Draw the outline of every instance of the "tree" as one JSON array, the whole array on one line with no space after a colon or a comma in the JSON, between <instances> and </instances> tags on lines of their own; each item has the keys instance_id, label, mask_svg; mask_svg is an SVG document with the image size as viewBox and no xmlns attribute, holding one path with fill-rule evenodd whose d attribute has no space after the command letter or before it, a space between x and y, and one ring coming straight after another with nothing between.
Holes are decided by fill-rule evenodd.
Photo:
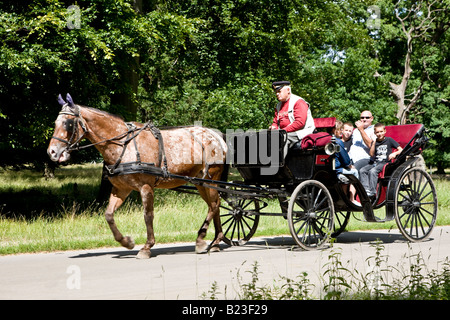
<instances>
[{"instance_id":1,"label":"tree","mask_svg":"<svg viewBox=\"0 0 450 320\"><path fill-rule=\"evenodd\" d=\"M355 121L363 109L371 109L377 120L392 125L397 122L398 104L389 93L405 88L398 101L403 101L408 121L420 121L424 123L437 143L450 146L448 133L442 123L447 121L450 71L449 67L448 0L443 3L429 0L410 0L398 2L397 6L389 0L349 0L324 2L312 0L276 1L254 0L151 0L77 0L78 16L68 10L74 1L43 0L19 1L0 1L0 149L2 155L1 164L21 164L26 161L40 163L47 158L45 151L59 109L54 98L60 93L70 92L78 103L122 115L126 120L153 121L157 126L174 125L191 125L197 121L220 130L232 129L266 128L271 121L276 100L270 87L272 80L290 79L294 92L310 102L314 117L335 116L344 121ZM444 159L450 152L447 148L441 153L428 151L427 157L433 165L444 168L450 164ZM377 29L371 29L369 8L380 7L381 19ZM86 159L96 159L94 152L73 154ZM408 40L402 28L407 31L411 29L412 48L408 52ZM405 56L410 63L405 70Z\"/></svg>"},{"instance_id":2,"label":"tree","mask_svg":"<svg viewBox=\"0 0 450 320\"><path fill-rule=\"evenodd\" d=\"M59 93L71 92L78 103L106 110L121 115L130 120L135 119L133 107L137 105L136 88L130 79L140 72L137 60L141 55L147 59L140 59L145 63L149 57L157 59L148 53L158 46L161 51L171 48L179 48L192 30L190 21L181 17L154 11L147 14L140 14L135 10L140 1L113 0L78 1L76 7L79 13L76 23L72 20L73 11L68 10L73 2L52 0L42 1L0 1L0 79L0 151L2 155L0 165L20 165L26 162L39 164L48 159L45 150L53 129L53 122L59 110L55 100ZM85 158L92 158L95 153L84 153Z\"/></svg>"},{"instance_id":3,"label":"tree","mask_svg":"<svg viewBox=\"0 0 450 320\"><path fill-rule=\"evenodd\" d=\"M436 46L443 34L447 31L450 26L450 21L448 18L450 7L449 3L441 2L436 0L432 1L423 0L412 2L409 7L404 7L406 1L398 1L395 7L395 14L401 25L401 29L406 39L406 50L403 75L400 84L395 84L390 81L391 93L396 101L398 106L397 115L400 124L406 124L409 112L417 103L423 91L424 82L428 79L427 61L425 56L426 51L422 49L422 73L419 85L415 88L411 94L407 95L407 87L413 71L411 66L414 44L432 46ZM412 98L405 98L412 95Z\"/></svg>"}]
</instances>

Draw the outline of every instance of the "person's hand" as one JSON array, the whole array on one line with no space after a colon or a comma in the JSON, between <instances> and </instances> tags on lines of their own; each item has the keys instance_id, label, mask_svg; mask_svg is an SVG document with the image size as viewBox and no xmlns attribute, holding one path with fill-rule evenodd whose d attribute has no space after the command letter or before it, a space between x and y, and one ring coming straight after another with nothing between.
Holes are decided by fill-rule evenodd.
<instances>
[{"instance_id":1,"label":"person's hand","mask_svg":"<svg viewBox=\"0 0 450 320\"><path fill-rule=\"evenodd\" d=\"M390 155L389 153L388 159L391 160L396 158L397 154L398 153L391 153Z\"/></svg>"},{"instance_id":2,"label":"person's hand","mask_svg":"<svg viewBox=\"0 0 450 320\"><path fill-rule=\"evenodd\" d=\"M355 122L355 126L360 130L363 130L364 128L364 123L360 120L359 120Z\"/></svg>"}]
</instances>

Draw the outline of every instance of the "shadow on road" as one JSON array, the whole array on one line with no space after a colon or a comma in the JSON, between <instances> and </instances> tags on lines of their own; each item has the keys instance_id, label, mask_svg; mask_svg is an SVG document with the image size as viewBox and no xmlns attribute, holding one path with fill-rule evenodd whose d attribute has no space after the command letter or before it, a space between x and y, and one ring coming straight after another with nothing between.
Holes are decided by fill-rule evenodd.
<instances>
[{"instance_id":1,"label":"shadow on road","mask_svg":"<svg viewBox=\"0 0 450 320\"><path fill-rule=\"evenodd\" d=\"M402 242L406 242L405 238L399 233L381 232L383 233L377 232L359 232L355 231L353 232L346 232L337 237L336 243L362 243L367 242L371 243L379 240L384 243Z\"/></svg>"},{"instance_id":2,"label":"shadow on road","mask_svg":"<svg viewBox=\"0 0 450 320\"><path fill-rule=\"evenodd\" d=\"M221 244L221 252L231 253L237 250L242 251L267 250L274 249L298 250L301 251L297 246L294 240L289 235L281 236L260 238L256 238L247 242L244 246L231 247L225 244ZM388 232L360 232L354 231L352 232L344 232L336 239L335 243L344 245L349 244L362 243L371 244L377 241L387 244L397 242L407 242L401 234ZM138 249L130 250L123 248L118 248L113 251L109 250L81 253L70 258L86 258L102 256L110 256L116 259L120 259L135 258L139 251ZM152 258L162 255L195 254L195 245L187 244L175 244L169 245L156 246L151 251ZM434 238L430 238L424 241L430 241ZM330 247L326 245L323 249L327 249Z\"/></svg>"},{"instance_id":3,"label":"shadow on road","mask_svg":"<svg viewBox=\"0 0 450 320\"><path fill-rule=\"evenodd\" d=\"M112 256L112 258L119 259L135 258L139 251L139 249L128 250L124 248L118 248L114 251L107 250L99 252L88 252L80 254L70 257L71 258L86 258L104 256ZM191 253L195 253L195 245L175 245L172 247L165 246L160 248L156 247L151 250L151 258L155 257L159 255L167 255Z\"/></svg>"}]
</instances>

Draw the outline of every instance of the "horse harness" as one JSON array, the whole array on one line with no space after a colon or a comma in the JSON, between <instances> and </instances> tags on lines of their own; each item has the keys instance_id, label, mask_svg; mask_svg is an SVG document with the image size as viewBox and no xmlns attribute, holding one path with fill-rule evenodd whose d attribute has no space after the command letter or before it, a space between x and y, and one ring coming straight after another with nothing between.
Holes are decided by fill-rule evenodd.
<instances>
[{"instance_id":1,"label":"horse harness","mask_svg":"<svg viewBox=\"0 0 450 320\"><path fill-rule=\"evenodd\" d=\"M64 125L64 129L72 135L68 141L55 136L51 137L67 144L65 149L69 152L75 150L80 150L106 142L113 141L117 141L125 138L124 142L116 142L123 147L121 155L113 165L105 165L108 176L116 176L121 175L142 173L154 175L158 178L161 177L165 180L171 176L168 171L167 160L165 153L164 146L163 137L160 130L150 121L149 121L139 128L133 122L124 122L128 129L127 131L115 137L86 145L80 146L80 142L88 131L84 120L78 110L70 109L66 103L59 114L66 115L70 115L76 117L73 119L66 119ZM158 142L158 164L152 163L142 162L135 137L145 130L149 130ZM136 151L136 161L131 162L121 163L123 157L126 151L127 146L132 140ZM200 144L204 151L204 145L196 138L192 132L185 130L190 133L195 141ZM78 127L80 125L84 133L77 138L78 130L74 130ZM204 171L208 172L208 168Z\"/></svg>"},{"instance_id":2,"label":"horse harness","mask_svg":"<svg viewBox=\"0 0 450 320\"><path fill-rule=\"evenodd\" d=\"M79 149L79 144L84 136L88 131L84 122L81 115L77 112L69 107L66 103L62 108L58 115L71 115L76 117L73 119L66 119L64 123L64 129L68 132L72 134L69 140L65 140L58 137L54 136L50 139L55 139L64 143L67 144L66 151L70 151ZM79 125L83 128L83 133L76 141L72 142L76 137L77 132L73 129Z\"/></svg>"},{"instance_id":3,"label":"horse harness","mask_svg":"<svg viewBox=\"0 0 450 320\"><path fill-rule=\"evenodd\" d=\"M162 176L166 180L169 176L167 165L167 160L165 154L163 138L160 130L149 121L143 127L139 128L133 123L129 122L125 123L128 128L125 141L123 143L123 151L114 165L105 166L109 176L123 175L127 174L146 173L158 176ZM143 131L149 129L150 131L158 142L158 164L142 162L140 156L136 140L135 138ZM133 162L121 163L123 156L125 153L128 143L133 141L136 152L136 161Z\"/></svg>"}]
</instances>

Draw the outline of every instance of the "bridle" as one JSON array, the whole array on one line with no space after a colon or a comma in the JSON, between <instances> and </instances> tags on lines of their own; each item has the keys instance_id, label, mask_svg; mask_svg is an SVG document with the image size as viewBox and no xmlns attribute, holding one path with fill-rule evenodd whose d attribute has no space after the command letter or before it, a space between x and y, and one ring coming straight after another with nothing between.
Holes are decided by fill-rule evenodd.
<instances>
[{"instance_id":1,"label":"bridle","mask_svg":"<svg viewBox=\"0 0 450 320\"><path fill-rule=\"evenodd\" d=\"M72 132L71 137L67 140L54 136L51 138L62 142L67 145L59 151L57 155L58 159L65 151L70 152L74 150L79 150L105 143L106 142L111 142L123 147L122 148L122 152L116 162L111 168L110 170L114 171L118 167L121 162L128 144L133 140L135 146L137 162L141 162L137 144L135 139L143 130L150 130L159 143L159 165L163 165L163 175L165 178L167 171L167 161L164 150L163 139L159 129L153 125L150 121L146 123L140 128L139 128L129 121L124 124L127 126L128 130L114 137L86 145L80 146L80 143L89 131L85 121L79 111L80 107L76 105L71 106L67 103L63 105L62 109L59 113L59 115L68 115L76 117L74 119L65 119L64 129L68 132ZM83 132L80 136L79 132L79 126L82 128Z\"/></svg>"},{"instance_id":2,"label":"bridle","mask_svg":"<svg viewBox=\"0 0 450 320\"><path fill-rule=\"evenodd\" d=\"M76 117L73 119L66 119L65 121L64 128L67 132L71 133L71 137L67 140L54 136L51 138L62 142L68 145L61 151L61 155L65 151L72 152L70 151L82 149L79 145L81 141L85 136L88 131L85 121L82 117L77 108L77 113L66 103L62 108L58 115L70 115ZM83 131L83 132L80 136L78 131L79 124Z\"/></svg>"}]
</instances>

